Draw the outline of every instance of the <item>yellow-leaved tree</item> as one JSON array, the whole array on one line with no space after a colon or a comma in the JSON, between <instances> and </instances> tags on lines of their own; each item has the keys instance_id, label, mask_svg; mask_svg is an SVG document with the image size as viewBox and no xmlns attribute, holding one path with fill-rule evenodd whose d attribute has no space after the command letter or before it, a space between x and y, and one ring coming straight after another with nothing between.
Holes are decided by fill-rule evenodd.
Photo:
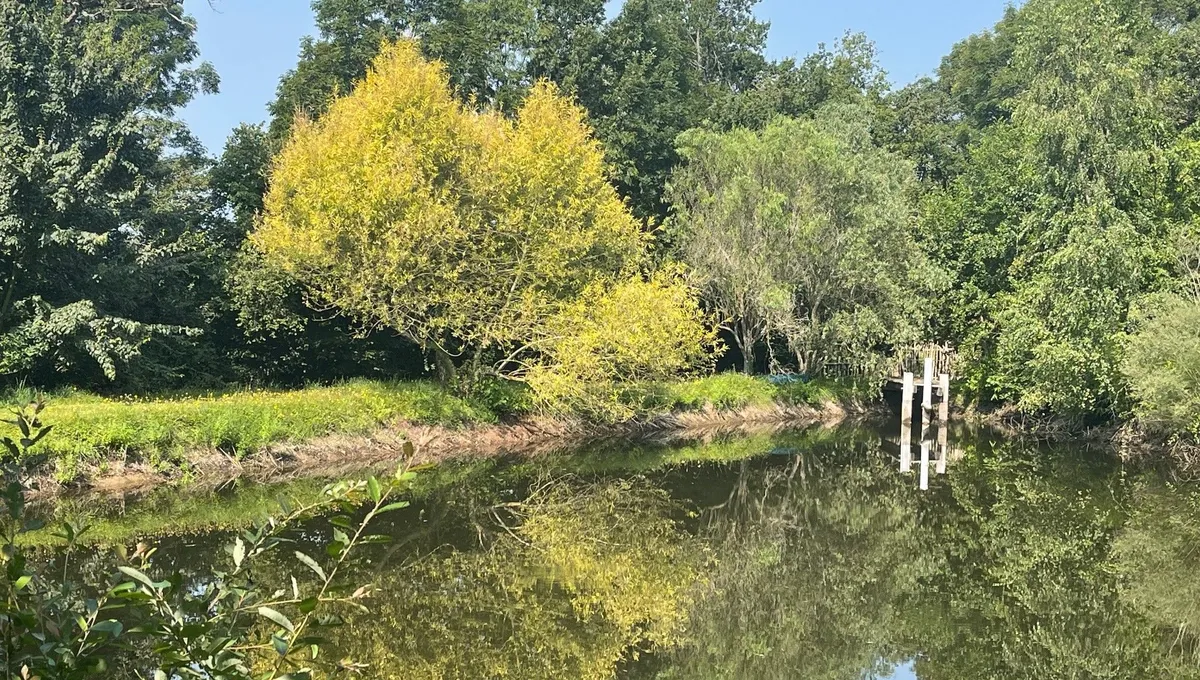
<instances>
[{"instance_id":1,"label":"yellow-leaved tree","mask_svg":"<svg viewBox=\"0 0 1200 680\"><path fill-rule=\"evenodd\" d=\"M553 321L576 305L585 292L590 299L640 279L648 262L647 237L609 182L602 150L584 120L584 112L544 82L534 86L513 119L494 111L475 111L456 102L442 65L425 60L411 40L386 46L366 78L316 122L300 122L274 163L264 216L251 239L269 265L285 271L306 287L313 299L374 325L393 328L423 347L434 359L442 380L452 380L463 365L473 378L491 367L518 377L548 360L541 346L561 323ZM689 291L679 293L694 307Z\"/></svg>"}]
</instances>

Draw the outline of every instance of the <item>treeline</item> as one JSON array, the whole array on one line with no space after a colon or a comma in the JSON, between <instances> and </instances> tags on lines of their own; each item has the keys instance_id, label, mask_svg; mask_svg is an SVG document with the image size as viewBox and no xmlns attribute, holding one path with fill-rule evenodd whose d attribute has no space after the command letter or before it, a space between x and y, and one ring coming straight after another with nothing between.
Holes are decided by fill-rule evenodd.
<instances>
[{"instance_id":1,"label":"treeline","mask_svg":"<svg viewBox=\"0 0 1200 680\"><path fill-rule=\"evenodd\" d=\"M851 34L799 61L765 58L766 24L754 18L755 0L629 0L609 19L602 0L462 0L450 3L313 2L319 34L301 44L299 63L280 82L269 125L238 127L218 158L209 158L173 113L217 80L208 66L195 67L194 23L177 3L0 0L0 71L5 110L0 124L0 380L133 391L227 383L294 384L353 376L436 376L469 390L487 389L488 375L524 380L552 399L594 400L579 384L654 379L711 365L724 343L742 370L821 373L834 364L870 373L900 346L929 341L956 345L969 399L1087 423L1129 416L1169 430L1200 430L1200 282L1200 126L1200 2L1185 0L1030 0L989 30L958 43L932 77L894 90L866 37Z\"/></svg>"}]
</instances>

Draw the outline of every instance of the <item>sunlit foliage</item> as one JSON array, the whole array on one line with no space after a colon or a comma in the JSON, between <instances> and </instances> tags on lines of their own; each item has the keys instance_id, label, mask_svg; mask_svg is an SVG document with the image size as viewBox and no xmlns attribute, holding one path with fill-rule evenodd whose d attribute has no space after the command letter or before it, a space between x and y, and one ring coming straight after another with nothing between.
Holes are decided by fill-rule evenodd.
<instances>
[{"instance_id":1,"label":"sunlit foliage","mask_svg":"<svg viewBox=\"0 0 1200 680\"><path fill-rule=\"evenodd\" d=\"M452 371L448 354L466 349L472 354L497 346L529 340L535 328L590 284L622 278L636 270L643 253L643 236L606 179L602 154L582 120L582 113L559 96L551 85L538 85L524 103L516 121L466 109L452 97L442 66L424 61L412 42L400 42L388 48L353 95L337 102L320 122L300 125L276 162L264 220L253 240L270 258L309 286L318 300L375 323L390 326L440 357L444 373Z\"/></svg>"},{"instance_id":2,"label":"sunlit foliage","mask_svg":"<svg viewBox=\"0 0 1200 680\"><path fill-rule=\"evenodd\" d=\"M543 359L532 366L523 377L546 406L589 413L602 418L629 418L637 410L621 403L620 394L631 382L665 381L684 375L705 364L716 341L712 323L702 311L690 287L676 274L665 272L648 281L636 278L609 287L591 286L574 303L549 320L541 331L537 347Z\"/></svg>"}]
</instances>

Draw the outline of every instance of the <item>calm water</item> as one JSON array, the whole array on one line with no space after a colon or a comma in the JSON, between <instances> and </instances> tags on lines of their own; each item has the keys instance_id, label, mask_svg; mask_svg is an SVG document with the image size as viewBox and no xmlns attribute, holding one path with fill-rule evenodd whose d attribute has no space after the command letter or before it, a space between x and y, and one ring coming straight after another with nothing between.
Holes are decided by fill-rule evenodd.
<instances>
[{"instance_id":1,"label":"calm water","mask_svg":"<svg viewBox=\"0 0 1200 680\"><path fill-rule=\"evenodd\" d=\"M986 433L949 431L943 443L911 444L911 465L903 465L898 425L811 430L666 447L613 444L529 462L497 461L454 464L426 474L411 506L377 527L395 540L363 552L351 580L378 585L369 615L355 615L334 634L338 654L372 664L366 678L923 678L1200 678L1200 490L1120 467L1105 450L1039 447ZM229 532L195 527L236 525L257 514L272 495L312 493L313 482L281 488L247 487L197 499L166 497L127 507L63 509L93 515L95 535L113 543L142 538L160 548L158 566L198 577L211 565L227 564ZM285 584L297 565L282 559L264 564L261 578ZM296 534L300 543L319 543L330 528L316 520Z\"/></svg>"}]
</instances>

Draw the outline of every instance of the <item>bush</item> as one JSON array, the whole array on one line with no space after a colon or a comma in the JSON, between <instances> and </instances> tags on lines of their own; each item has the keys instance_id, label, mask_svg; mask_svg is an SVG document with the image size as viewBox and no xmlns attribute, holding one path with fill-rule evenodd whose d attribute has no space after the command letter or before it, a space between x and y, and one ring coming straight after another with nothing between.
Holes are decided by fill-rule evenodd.
<instances>
[{"instance_id":1,"label":"bush","mask_svg":"<svg viewBox=\"0 0 1200 680\"><path fill-rule=\"evenodd\" d=\"M712 363L712 350L718 347L714 325L701 309L696 296L675 271L668 269L647 280L637 277L610 287L600 285L588 286L578 301L551 319L539 345L544 361L532 366L523 377L530 386L538 403L549 411L581 413L597 420L616 421L638 416L639 407L631 406L630 393L639 393L638 385L678 379Z\"/></svg>"},{"instance_id":2,"label":"bush","mask_svg":"<svg viewBox=\"0 0 1200 680\"><path fill-rule=\"evenodd\" d=\"M1129 337L1122 367L1135 401L1134 411L1141 422L1150 429L1162 432L1184 432L1200 436L1200 302L1172 296L1155 301L1139 320L1138 329Z\"/></svg>"},{"instance_id":3,"label":"bush","mask_svg":"<svg viewBox=\"0 0 1200 680\"><path fill-rule=\"evenodd\" d=\"M362 545L387 540L365 531L376 516L408 506L407 501L394 501L394 494L412 481L415 472L404 462L392 477L326 485L316 500L295 504L281 499L281 514L239 534L227 551L232 563L190 582L181 572L165 573L154 562L155 549L140 543L134 553L118 547L115 567L68 569L72 548L87 527L67 521L59 534L67 543L61 571L24 554L24 537L40 523L26 517L27 480L23 479L21 461L52 429L41 421L45 404L36 402L16 410L13 435L0 435L0 538L6 569L0 581L3 646L2 663L12 677L37 678L80 679L90 677L220 678L226 680L310 679L317 668L331 675L352 662L319 656L323 630L338 622L329 614L350 607L361 608L369 587L344 583L348 559ZM263 583L262 556L294 548L295 542L283 533L305 519L334 512L332 537L315 557L292 549L296 561L285 568L293 588L270 592Z\"/></svg>"}]
</instances>

